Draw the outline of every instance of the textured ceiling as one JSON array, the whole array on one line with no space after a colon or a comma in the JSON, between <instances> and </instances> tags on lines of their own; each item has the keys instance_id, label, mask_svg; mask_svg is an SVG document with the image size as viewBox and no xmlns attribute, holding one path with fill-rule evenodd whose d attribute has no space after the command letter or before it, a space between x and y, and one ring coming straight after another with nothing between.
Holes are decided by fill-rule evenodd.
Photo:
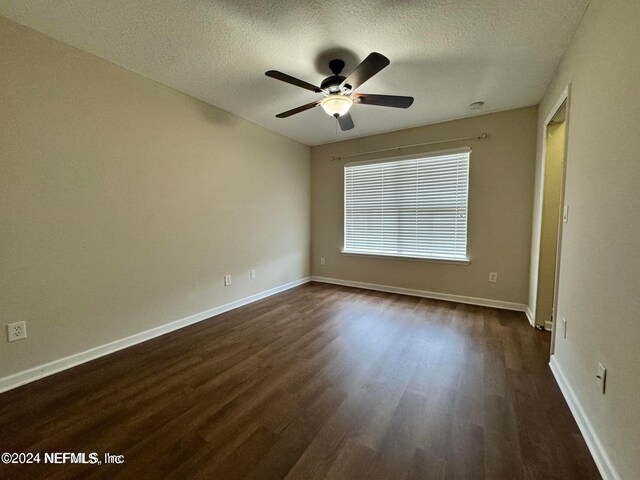
<instances>
[{"instance_id":1,"label":"textured ceiling","mask_svg":"<svg viewBox=\"0 0 640 480\"><path fill-rule=\"evenodd\" d=\"M319 1L163 0L0 0L0 14L30 27L304 143L313 145L487 112L537 104L579 22L588 0L397 0ZM335 55L330 51L340 51L348 72L372 50L389 57L392 64L358 90L365 93L413 95L416 103L408 110L360 105L353 106L352 115L357 128L347 132L336 131L335 121L318 108L284 119L275 119L274 114L317 99L314 93L265 77L265 70L276 69L318 85L329 72L326 61ZM467 106L474 101L486 102L482 111L471 112Z\"/></svg>"}]
</instances>

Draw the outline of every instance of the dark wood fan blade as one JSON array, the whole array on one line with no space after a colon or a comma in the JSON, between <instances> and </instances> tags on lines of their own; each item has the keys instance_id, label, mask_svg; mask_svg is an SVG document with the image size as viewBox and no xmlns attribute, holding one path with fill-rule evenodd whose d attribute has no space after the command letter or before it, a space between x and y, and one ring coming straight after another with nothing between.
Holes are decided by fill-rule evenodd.
<instances>
[{"instance_id":1,"label":"dark wood fan blade","mask_svg":"<svg viewBox=\"0 0 640 480\"><path fill-rule=\"evenodd\" d=\"M390 62L388 58L376 52L372 52L356 67L354 71L350 73L340 86L342 88L348 88L352 91L356 89L387 66Z\"/></svg>"},{"instance_id":2,"label":"dark wood fan blade","mask_svg":"<svg viewBox=\"0 0 640 480\"><path fill-rule=\"evenodd\" d=\"M310 109L314 107L320 103L320 101L317 101L292 109L276 115L277 118L285 118L296 114Z\"/></svg>"},{"instance_id":3,"label":"dark wood fan blade","mask_svg":"<svg viewBox=\"0 0 640 480\"><path fill-rule=\"evenodd\" d=\"M313 85L309 83L291 76L275 70L271 70L264 73L270 77L293 85L318 93L323 92L320 88Z\"/></svg>"},{"instance_id":4,"label":"dark wood fan blade","mask_svg":"<svg viewBox=\"0 0 640 480\"><path fill-rule=\"evenodd\" d=\"M357 103L371 105L400 108L407 108L411 106L414 100L414 97L404 96L385 95L365 94L355 94L352 96Z\"/></svg>"},{"instance_id":5,"label":"dark wood fan blade","mask_svg":"<svg viewBox=\"0 0 640 480\"><path fill-rule=\"evenodd\" d=\"M349 112L348 112L343 115L337 117L338 122L342 131L353 129L355 125L354 124L353 120Z\"/></svg>"}]
</instances>

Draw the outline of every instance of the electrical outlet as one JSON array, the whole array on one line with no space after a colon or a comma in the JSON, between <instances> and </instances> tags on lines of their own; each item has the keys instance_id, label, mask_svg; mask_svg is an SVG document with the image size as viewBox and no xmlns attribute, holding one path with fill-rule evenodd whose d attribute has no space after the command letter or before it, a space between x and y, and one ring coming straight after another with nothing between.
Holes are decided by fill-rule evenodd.
<instances>
[{"instance_id":1,"label":"electrical outlet","mask_svg":"<svg viewBox=\"0 0 640 480\"><path fill-rule=\"evenodd\" d=\"M224 280L224 285L226 286L230 286L232 283L231 275L225 275Z\"/></svg>"},{"instance_id":2,"label":"electrical outlet","mask_svg":"<svg viewBox=\"0 0 640 480\"><path fill-rule=\"evenodd\" d=\"M326 258L322 257L320 259L320 265L325 265L325 259Z\"/></svg>"},{"instance_id":3,"label":"electrical outlet","mask_svg":"<svg viewBox=\"0 0 640 480\"><path fill-rule=\"evenodd\" d=\"M256 277L256 271L255 269L251 269L250 272L250 279L255 279Z\"/></svg>"},{"instance_id":4,"label":"electrical outlet","mask_svg":"<svg viewBox=\"0 0 640 480\"><path fill-rule=\"evenodd\" d=\"M10 343L17 340L25 339L27 336L26 329L26 325L25 321L18 322L7 324L7 338Z\"/></svg>"},{"instance_id":5,"label":"electrical outlet","mask_svg":"<svg viewBox=\"0 0 640 480\"><path fill-rule=\"evenodd\" d=\"M603 394L605 393L606 375L606 368L600 363L598 363L596 377L596 382L601 393Z\"/></svg>"},{"instance_id":6,"label":"electrical outlet","mask_svg":"<svg viewBox=\"0 0 640 480\"><path fill-rule=\"evenodd\" d=\"M562 317L561 320L561 325L563 338L566 339L567 337L567 322L566 318Z\"/></svg>"},{"instance_id":7,"label":"electrical outlet","mask_svg":"<svg viewBox=\"0 0 640 480\"><path fill-rule=\"evenodd\" d=\"M489 282L494 283L496 283L498 279L498 273L496 272L490 272L489 275Z\"/></svg>"}]
</instances>

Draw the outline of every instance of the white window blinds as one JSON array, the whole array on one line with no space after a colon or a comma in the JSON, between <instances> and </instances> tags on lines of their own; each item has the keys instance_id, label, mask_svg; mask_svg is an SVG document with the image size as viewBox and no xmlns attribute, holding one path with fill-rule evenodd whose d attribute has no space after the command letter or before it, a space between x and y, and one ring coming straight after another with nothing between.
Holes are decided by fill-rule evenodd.
<instances>
[{"instance_id":1,"label":"white window blinds","mask_svg":"<svg viewBox=\"0 0 640 480\"><path fill-rule=\"evenodd\" d=\"M451 260L466 260L469 162L470 149L429 156L399 160L349 164L345 165L344 232L344 252Z\"/></svg>"}]
</instances>

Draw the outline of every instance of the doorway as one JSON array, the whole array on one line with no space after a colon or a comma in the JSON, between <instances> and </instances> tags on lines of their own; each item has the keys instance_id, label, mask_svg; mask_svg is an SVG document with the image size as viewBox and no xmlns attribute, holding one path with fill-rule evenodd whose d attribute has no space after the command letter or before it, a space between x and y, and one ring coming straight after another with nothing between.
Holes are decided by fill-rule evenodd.
<instances>
[{"instance_id":1,"label":"doorway","mask_svg":"<svg viewBox=\"0 0 640 480\"><path fill-rule=\"evenodd\" d=\"M565 98L561 105L556 109L551 118L545 125L545 142L542 191L542 202L540 236L540 248L538 264L537 296L535 318L536 325L544 326L545 330L554 331L556 302L558 274L559 273L560 241L563 218L563 203L567 126L567 99ZM555 330L553 336L555 341Z\"/></svg>"}]
</instances>

